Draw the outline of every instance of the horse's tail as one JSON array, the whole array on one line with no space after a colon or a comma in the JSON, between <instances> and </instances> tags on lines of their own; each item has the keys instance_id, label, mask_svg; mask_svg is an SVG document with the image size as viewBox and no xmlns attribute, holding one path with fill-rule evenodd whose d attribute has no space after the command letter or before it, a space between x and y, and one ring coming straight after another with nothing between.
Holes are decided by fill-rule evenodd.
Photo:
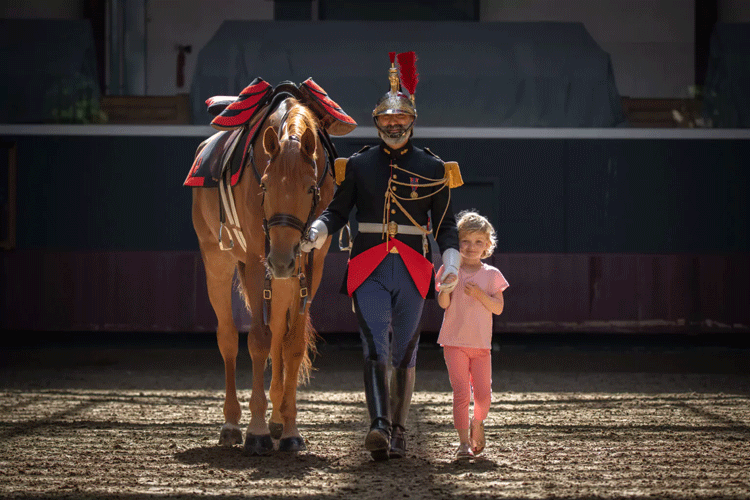
<instances>
[{"instance_id":1,"label":"horse's tail","mask_svg":"<svg viewBox=\"0 0 750 500\"><path fill-rule=\"evenodd\" d=\"M319 337L318 333L313 327L309 312L305 316L305 325L304 329L305 341L305 348L303 357L298 376L298 384L307 384L309 381L310 375L313 370L313 366L312 363L314 358L318 353L316 344Z\"/></svg>"}]
</instances>

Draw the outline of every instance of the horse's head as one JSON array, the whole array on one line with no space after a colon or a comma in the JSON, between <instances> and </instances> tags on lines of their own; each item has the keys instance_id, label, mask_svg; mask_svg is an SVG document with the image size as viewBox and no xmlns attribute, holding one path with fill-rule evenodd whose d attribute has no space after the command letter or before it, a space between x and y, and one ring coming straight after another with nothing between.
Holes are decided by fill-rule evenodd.
<instances>
[{"instance_id":1,"label":"horse's head","mask_svg":"<svg viewBox=\"0 0 750 500\"><path fill-rule=\"evenodd\" d=\"M274 126L268 126L263 135L263 147L269 158L267 167L261 179L261 186L263 193L264 226L270 241L270 248L266 257L266 265L274 278L289 278L295 274L295 261L300 252L300 240L312 221L320 196L317 165L317 122L307 108L294 102L282 118L278 133Z\"/></svg>"}]
</instances>

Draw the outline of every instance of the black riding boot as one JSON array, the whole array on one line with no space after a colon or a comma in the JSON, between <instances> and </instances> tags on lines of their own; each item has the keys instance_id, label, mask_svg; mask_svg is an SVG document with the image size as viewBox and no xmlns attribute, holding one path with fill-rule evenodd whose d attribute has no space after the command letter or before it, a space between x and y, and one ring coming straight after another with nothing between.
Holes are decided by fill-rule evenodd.
<instances>
[{"instance_id":1,"label":"black riding boot","mask_svg":"<svg viewBox=\"0 0 750 500\"><path fill-rule=\"evenodd\" d=\"M375 360L367 360L365 364L364 373L365 394L371 423L370 428L365 440L365 448L371 452L373 459L378 461L387 459L390 442L390 435L391 425L389 419L387 373L386 365Z\"/></svg>"},{"instance_id":2,"label":"black riding boot","mask_svg":"<svg viewBox=\"0 0 750 500\"><path fill-rule=\"evenodd\" d=\"M406 448L405 427L411 401L415 380L415 367L409 368L394 368L392 375L390 387L391 392L392 428L389 453L390 458L403 458L406 454Z\"/></svg>"}]
</instances>

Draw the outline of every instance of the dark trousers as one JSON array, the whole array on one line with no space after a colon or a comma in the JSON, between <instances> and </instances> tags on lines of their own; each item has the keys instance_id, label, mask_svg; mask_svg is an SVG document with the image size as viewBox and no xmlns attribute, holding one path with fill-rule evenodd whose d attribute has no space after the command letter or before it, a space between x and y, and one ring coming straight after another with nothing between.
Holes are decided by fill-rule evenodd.
<instances>
[{"instance_id":1,"label":"dark trousers","mask_svg":"<svg viewBox=\"0 0 750 500\"><path fill-rule=\"evenodd\" d=\"M384 364L390 359L394 368L409 368L415 366L419 340L419 324L424 304L424 300L419 293L404 263L398 254L388 254L370 276L355 290L353 297L365 359Z\"/></svg>"}]
</instances>

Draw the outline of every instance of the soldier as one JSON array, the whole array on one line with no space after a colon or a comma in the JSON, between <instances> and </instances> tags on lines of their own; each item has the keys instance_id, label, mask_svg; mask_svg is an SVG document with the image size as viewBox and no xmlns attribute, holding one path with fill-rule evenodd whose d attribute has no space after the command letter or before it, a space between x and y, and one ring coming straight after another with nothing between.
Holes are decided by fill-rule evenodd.
<instances>
[{"instance_id":1,"label":"soldier","mask_svg":"<svg viewBox=\"0 0 750 500\"><path fill-rule=\"evenodd\" d=\"M381 142L377 147L366 147L349 158L338 159L335 165L337 189L329 206L312 225L302 246L302 252L321 247L326 239L348 223L351 210L357 208L358 233L352 243L347 271L342 290L353 298L365 358L364 379L365 393L371 424L364 444L375 460L404 457L406 452L405 427L414 385L420 321L425 298L434 298L434 270L427 234L432 232L442 254L444 272L440 280L447 292L455 286L460 261L456 223L450 200L450 188L461 186L460 173L456 162L444 162L428 150L415 147L410 139L417 114L413 99L417 80L414 52L398 54L401 79L395 66L395 53L391 53L390 90L378 102L372 114ZM389 382L388 365L393 364ZM410 95L403 94L401 82Z\"/></svg>"}]
</instances>

